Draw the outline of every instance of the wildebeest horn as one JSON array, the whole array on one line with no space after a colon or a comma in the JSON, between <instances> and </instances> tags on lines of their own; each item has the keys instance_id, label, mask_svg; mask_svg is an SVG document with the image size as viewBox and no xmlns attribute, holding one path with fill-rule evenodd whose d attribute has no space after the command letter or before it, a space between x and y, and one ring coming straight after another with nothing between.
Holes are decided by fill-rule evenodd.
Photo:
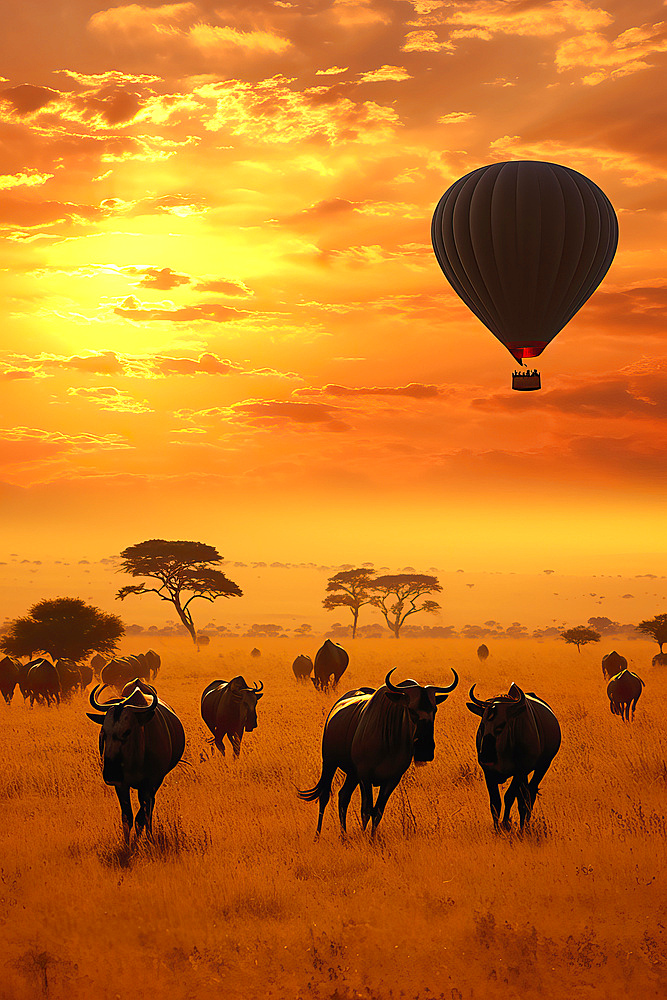
<instances>
[{"instance_id":1,"label":"wildebeest horn","mask_svg":"<svg viewBox=\"0 0 667 1000\"><path fill-rule=\"evenodd\" d=\"M253 691L253 693L257 693L258 694L262 692L263 690L263 682L260 681L258 687L256 682L253 682L253 689L248 689Z\"/></svg>"},{"instance_id":2,"label":"wildebeest horn","mask_svg":"<svg viewBox=\"0 0 667 1000\"><path fill-rule=\"evenodd\" d=\"M104 684L96 685L90 694L89 701L91 706L98 711L105 712L111 707L120 703L123 699L117 698L111 699L109 702L101 703L96 700L96 693L104 689L108 685Z\"/></svg>"},{"instance_id":3,"label":"wildebeest horn","mask_svg":"<svg viewBox=\"0 0 667 1000\"><path fill-rule=\"evenodd\" d=\"M475 683L473 684L469 692L469 697L472 702L476 705L483 708L487 708L487 703L477 698L474 694Z\"/></svg>"},{"instance_id":4,"label":"wildebeest horn","mask_svg":"<svg viewBox=\"0 0 667 1000\"><path fill-rule=\"evenodd\" d=\"M400 693L404 693L403 689L397 687L393 685L390 681L390 675L394 672L396 668L392 668L388 673L385 678L385 684L388 690L393 692Z\"/></svg>"},{"instance_id":5,"label":"wildebeest horn","mask_svg":"<svg viewBox=\"0 0 667 1000\"><path fill-rule=\"evenodd\" d=\"M454 680L451 686L441 686L429 685L429 688L436 693L449 693L453 691L457 686L459 682L459 677L454 668L451 668L454 676Z\"/></svg>"},{"instance_id":6,"label":"wildebeest horn","mask_svg":"<svg viewBox=\"0 0 667 1000\"><path fill-rule=\"evenodd\" d=\"M137 712L154 714L154 713L158 703L158 698L157 694L154 690L151 696L151 703L147 706L135 706L131 704L128 704L128 698L123 703L125 707L130 708Z\"/></svg>"}]
</instances>

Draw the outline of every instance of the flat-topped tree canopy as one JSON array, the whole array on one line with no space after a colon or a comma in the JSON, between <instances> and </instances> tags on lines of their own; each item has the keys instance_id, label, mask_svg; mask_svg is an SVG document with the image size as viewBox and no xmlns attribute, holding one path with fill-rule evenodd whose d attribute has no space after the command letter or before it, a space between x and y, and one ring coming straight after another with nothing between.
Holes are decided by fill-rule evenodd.
<instances>
[{"instance_id":1,"label":"flat-topped tree canopy","mask_svg":"<svg viewBox=\"0 0 667 1000\"><path fill-rule=\"evenodd\" d=\"M121 570L134 577L146 577L157 582L158 586L150 586L145 583L125 586L118 591L117 599L124 600L126 596L153 593L172 604L182 623L197 644L197 635L189 605L198 598L212 602L220 597L242 596L242 592L236 583L228 579L222 571L212 566L224 559L213 546L201 542L181 540L152 539L130 546L121 552Z\"/></svg>"}]
</instances>

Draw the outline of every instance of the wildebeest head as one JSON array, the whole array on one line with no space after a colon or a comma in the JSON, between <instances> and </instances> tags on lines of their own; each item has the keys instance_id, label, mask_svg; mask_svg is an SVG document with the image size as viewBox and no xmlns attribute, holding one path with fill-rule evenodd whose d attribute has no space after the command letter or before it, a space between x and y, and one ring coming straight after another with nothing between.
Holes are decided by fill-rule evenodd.
<instances>
[{"instance_id":1,"label":"wildebeest head","mask_svg":"<svg viewBox=\"0 0 667 1000\"><path fill-rule=\"evenodd\" d=\"M257 702L262 696L263 682L253 684L253 687L249 687L240 675L229 682L230 692L233 699L238 702L239 718L242 728L247 732L253 731L257 726L257 719L256 706Z\"/></svg>"},{"instance_id":2,"label":"wildebeest head","mask_svg":"<svg viewBox=\"0 0 667 1000\"><path fill-rule=\"evenodd\" d=\"M448 687L422 686L412 679L402 681L397 687L391 683L390 679L395 667L385 677L386 697L393 702L403 704L411 721L415 727L414 734L413 759L416 763L425 763L433 760L435 752L434 729L434 721L438 704L444 701L457 685L459 678L454 669L454 682Z\"/></svg>"},{"instance_id":3,"label":"wildebeest head","mask_svg":"<svg viewBox=\"0 0 667 1000\"><path fill-rule=\"evenodd\" d=\"M513 682L507 695L500 695L486 701L479 700L474 694L474 683L469 692L471 702L467 703L468 710L482 718L477 734L477 746L478 760L481 767L503 771L512 761L517 719L526 711L526 698L524 692Z\"/></svg>"},{"instance_id":4,"label":"wildebeest head","mask_svg":"<svg viewBox=\"0 0 667 1000\"><path fill-rule=\"evenodd\" d=\"M130 695L124 698L115 698L105 703L97 702L96 695L101 686L97 685L90 694L90 704L99 714L87 713L87 717L101 726L100 739L100 752L103 759L103 779L107 785L120 786L127 783L136 768L140 768L143 760L145 748L145 726L154 717L158 702L157 692L152 688L148 699L141 689L135 688Z\"/></svg>"}]
</instances>

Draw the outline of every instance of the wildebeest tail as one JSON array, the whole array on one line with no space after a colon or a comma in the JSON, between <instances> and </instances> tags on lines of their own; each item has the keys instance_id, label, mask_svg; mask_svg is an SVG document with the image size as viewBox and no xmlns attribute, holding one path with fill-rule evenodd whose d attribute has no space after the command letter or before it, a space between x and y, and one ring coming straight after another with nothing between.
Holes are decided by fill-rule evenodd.
<instances>
[{"instance_id":1,"label":"wildebeest tail","mask_svg":"<svg viewBox=\"0 0 667 1000\"><path fill-rule=\"evenodd\" d=\"M322 794L329 794L334 775L336 771L336 766L324 764L321 776L318 782L313 788L305 790L298 790L297 795L303 801L311 802L319 799Z\"/></svg>"}]
</instances>

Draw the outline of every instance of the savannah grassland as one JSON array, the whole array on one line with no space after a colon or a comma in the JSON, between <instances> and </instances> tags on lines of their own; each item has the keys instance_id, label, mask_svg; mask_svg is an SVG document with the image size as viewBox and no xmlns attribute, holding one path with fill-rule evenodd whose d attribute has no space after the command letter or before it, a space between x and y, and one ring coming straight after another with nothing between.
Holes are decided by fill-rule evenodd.
<instances>
[{"instance_id":1,"label":"savannah grassland","mask_svg":"<svg viewBox=\"0 0 667 1000\"><path fill-rule=\"evenodd\" d=\"M220 640L198 653L184 639L155 644L164 659L157 689L186 725L186 761L167 777L155 803L155 843L124 848L116 794L102 782L97 753L98 728L86 718L84 698L57 709L25 708L18 690L10 709L2 703L0 902L3 1000L34 1000L39 997L99 1000L160 996L175 1000L272 998L325 1000L514 997L663 997L667 992L667 899L665 895L667 750L664 710L667 675L649 667L655 647L640 640L622 649L647 683L632 726L610 714L600 667L603 644L577 651L561 642L498 641L484 667L477 663L474 641L389 640L348 642L352 661L338 693L362 684L378 685L391 666L421 682L450 683L453 665L462 681L436 716L436 760L423 768L411 768L390 800L375 844L360 830L358 790L351 801L348 841L340 843L334 800L329 806L320 843L313 841L318 806L297 801L295 789L313 786L320 774L320 730L333 697L293 680L290 663L298 652L314 653L320 641L263 640L261 659L250 659L251 640ZM495 835L473 747L477 721L464 707L471 682L481 698L506 690L511 680L551 702L563 726L563 747L544 780L530 835ZM257 730L245 737L240 761L210 751L198 701L206 682L239 674L265 683ZM125 642L124 653L145 648L135 640Z\"/></svg>"}]
</instances>

